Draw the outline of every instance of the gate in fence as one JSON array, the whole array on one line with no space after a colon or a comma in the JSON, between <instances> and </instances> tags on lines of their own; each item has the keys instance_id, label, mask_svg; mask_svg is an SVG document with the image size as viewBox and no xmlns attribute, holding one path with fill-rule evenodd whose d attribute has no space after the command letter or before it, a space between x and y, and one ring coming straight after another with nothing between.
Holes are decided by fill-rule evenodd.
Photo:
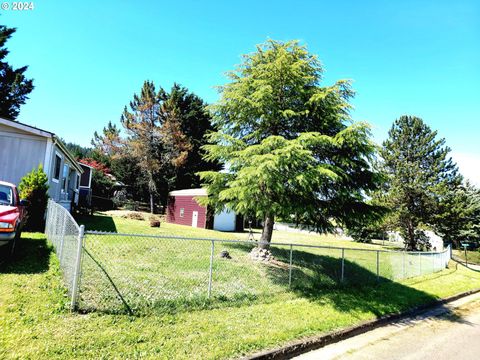
<instances>
[{"instance_id":1,"label":"gate in fence","mask_svg":"<svg viewBox=\"0 0 480 360\"><path fill-rule=\"evenodd\" d=\"M256 252L253 259L251 250L257 247L258 242L248 241L112 233L83 231L83 226L78 226L69 213L51 200L48 205L46 235L54 246L62 268L71 299L72 308L80 307L85 310L98 310L110 312L140 312L155 308L189 307L204 304L213 299L239 301L275 296L293 296L297 293L312 293L326 286L335 286L339 283L346 283L354 286L373 284L383 279L398 280L439 271L446 267L450 258L450 249L440 252L412 252L346 248L284 243L271 243L268 255Z\"/></svg>"}]
</instances>

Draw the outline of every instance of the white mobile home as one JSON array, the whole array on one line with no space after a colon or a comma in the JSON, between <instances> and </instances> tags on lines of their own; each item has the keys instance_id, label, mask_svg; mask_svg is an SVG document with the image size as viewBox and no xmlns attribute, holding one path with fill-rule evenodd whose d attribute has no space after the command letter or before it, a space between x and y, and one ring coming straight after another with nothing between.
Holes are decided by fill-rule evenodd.
<instances>
[{"instance_id":1,"label":"white mobile home","mask_svg":"<svg viewBox=\"0 0 480 360\"><path fill-rule=\"evenodd\" d=\"M54 133L17 122L0 118L0 179L18 185L21 178L41 164L49 180L49 196L55 201L59 203L70 211L72 206L78 203L78 198L80 182L80 177L83 172L82 168L60 140Z\"/></svg>"}]
</instances>

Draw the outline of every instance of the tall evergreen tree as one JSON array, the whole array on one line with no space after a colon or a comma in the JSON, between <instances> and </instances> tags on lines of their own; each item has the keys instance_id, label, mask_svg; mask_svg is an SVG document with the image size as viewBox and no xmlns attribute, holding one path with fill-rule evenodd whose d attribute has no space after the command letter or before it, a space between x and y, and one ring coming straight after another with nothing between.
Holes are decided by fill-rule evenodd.
<instances>
[{"instance_id":1,"label":"tall evergreen tree","mask_svg":"<svg viewBox=\"0 0 480 360\"><path fill-rule=\"evenodd\" d=\"M392 221L401 231L407 249L413 250L419 247L419 243L424 237L419 227L420 225L435 226L436 218L440 210L440 204L448 192L456 188L461 182L456 165L448 155L450 149L445 145L445 139L437 139L437 132L432 130L420 118L412 116L401 116L393 125L389 133L389 137L383 144L382 155L389 178L389 189L387 197L387 203L393 211L392 215Z\"/></svg>"},{"instance_id":2,"label":"tall evergreen tree","mask_svg":"<svg viewBox=\"0 0 480 360\"><path fill-rule=\"evenodd\" d=\"M452 244L455 248L460 248L461 242L480 242L480 189L467 182L448 191L440 202L439 211L435 219L435 229L442 237L445 243Z\"/></svg>"},{"instance_id":3,"label":"tall evergreen tree","mask_svg":"<svg viewBox=\"0 0 480 360\"><path fill-rule=\"evenodd\" d=\"M24 75L28 67L25 66L15 69L5 61L5 59L9 52L5 45L8 40L16 30L16 29L0 25L0 117L15 120L20 112L20 106L24 104L28 98L28 94L30 94L34 87L33 84L33 80L27 79Z\"/></svg>"},{"instance_id":4,"label":"tall evergreen tree","mask_svg":"<svg viewBox=\"0 0 480 360\"><path fill-rule=\"evenodd\" d=\"M196 157L191 153L195 146L191 143L197 141L195 134L189 127L194 127L196 118L195 108L190 107L189 100L184 99L189 95L187 90L175 85L170 94L161 88L157 93L153 83L147 81L144 85L140 96L135 95L133 100L130 104L131 111L125 109L121 120L129 136L126 143L126 150L138 160L138 165L148 177L151 210L153 211L154 195L159 194L161 200L166 201L166 194L175 182L178 171L184 167L191 156L193 162ZM200 118L199 129L203 126ZM101 140L104 142L105 135Z\"/></svg>"},{"instance_id":5,"label":"tall evergreen tree","mask_svg":"<svg viewBox=\"0 0 480 360\"><path fill-rule=\"evenodd\" d=\"M220 168L218 164L208 161L203 158L204 152L202 148L207 142L206 134L214 130L211 116L207 109L204 101L186 88L176 84L174 84L168 95L169 101L174 105L177 110L180 127L187 140L190 145L190 149L183 165L177 168L174 181L172 186L177 189L200 187L200 180L197 173L201 171L214 170L219 170Z\"/></svg>"},{"instance_id":6,"label":"tall evergreen tree","mask_svg":"<svg viewBox=\"0 0 480 360\"><path fill-rule=\"evenodd\" d=\"M153 214L154 208L154 197L157 191L155 178L161 167L161 163L159 153L161 149L161 136L160 131L161 119L159 113L162 100L166 97L163 88L158 93L153 82L145 81L141 91L140 95L134 94L134 98L130 103L130 111L125 107L121 120L122 124L130 136L129 141L129 146L133 155L137 158L140 168L147 174L150 199L150 209Z\"/></svg>"},{"instance_id":7,"label":"tall evergreen tree","mask_svg":"<svg viewBox=\"0 0 480 360\"><path fill-rule=\"evenodd\" d=\"M364 202L364 193L377 188L378 175L371 169L370 162L375 153L375 145L370 141L368 125L362 124L351 125L349 100L353 95L349 82L341 81L329 87L320 86L323 70L316 56L309 53L306 48L295 41L281 42L271 40L257 47L256 53L246 55L237 69L228 75L231 81L220 88L221 100L212 107L215 123L220 129L209 137L213 144L205 146L207 159L217 161L226 165L226 171L200 173L208 189L209 197L203 200L204 204L213 205L217 210L226 206L242 214L254 214L265 221L261 239L267 246L271 239L275 219L292 217L300 223L315 226L319 232L332 230L336 226L368 216L373 208Z\"/></svg>"},{"instance_id":8,"label":"tall evergreen tree","mask_svg":"<svg viewBox=\"0 0 480 360\"><path fill-rule=\"evenodd\" d=\"M109 121L107 125L103 129L100 135L96 130L94 133L93 140L92 138L91 143L95 150L106 156L113 157L119 154L121 150L123 143L122 139L120 135L120 129L116 125Z\"/></svg>"}]
</instances>

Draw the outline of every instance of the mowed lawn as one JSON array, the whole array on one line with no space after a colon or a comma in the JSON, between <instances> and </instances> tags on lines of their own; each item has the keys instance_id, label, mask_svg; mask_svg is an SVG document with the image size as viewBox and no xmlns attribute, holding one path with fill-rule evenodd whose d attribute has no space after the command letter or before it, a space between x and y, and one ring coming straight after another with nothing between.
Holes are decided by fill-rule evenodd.
<instances>
[{"instance_id":1,"label":"mowed lawn","mask_svg":"<svg viewBox=\"0 0 480 360\"><path fill-rule=\"evenodd\" d=\"M480 287L480 273L469 270L452 262L449 269L437 273L400 282L382 281L378 284L359 286L334 286L322 285L314 292L293 292L288 296L275 296L258 301L225 303L221 306L162 312L153 312L147 315L135 316L97 312L83 314L69 313L68 300L56 257L42 234L25 233L15 260L0 267L0 358L37 359L65 359L78 358L105 359L144 358L217 359L232 358L281 345L294 340L333 331L390 313L394 313L453 294ZM152 229L140 221L115 218L96 218L97 226L101 222L107 222L119 232L146 232L181 235L191 231L192 236L212 236L212 232L162 224L161 229ZM369 246L377 249L379 245L365 245L329 238L318 240L301 239L303 241L321 241L332 246ZM246 236L246 234L227 234L215 233L216 237Z\"/></svg>"},{"instance_id":2,"label":"mowed lawn","mask_svg":"<svg viewBox=\"0 0 480 360\"><path fill-rule=\"evenodd\" d=\"M85 244L87 251L84 261L80 307L84 311L100 310L110 312L132 311L137 314L153 311L176 311L180 308L231 306L233 302L238 303L292 299L301 296L316 296L321 289L339 285L342 270L342 252L345 256L343 285L377 283L377 252L368 250L382 250L382 246L357 243L334 236L278 231L274 232L274 243L281 244L270 247L275 259L269 262L252 261L249 255L255 243L247 242L247 233L226 233L165 223L159 229L149 227L149 222L108 216L80 217L79 222L85 224L87 230L108 230L124 233L150 234L162 236L177 236L183 239L130 236L87 234ZM395 279L401 276L401 252L394 256L383 251L379 255L379 278ZM428 259L423 259L423 268L417 266L418 257L414 257L411 262L408 258L405 265L411 264L409 271L411 275L426 274L433 263ZM204 239L215 239L211 291L211 297L208 297L210 256L213 243ZM292 270L290 278L290 247L288 243L295 244L291 249L292 261ZM222 251L228 251L230 258L226 259L219 256ZM320 248L300 246L296 244L324 246ZM204 240L187 240L190 236ZM348 247L344 252L340 247ZM259 239L258 231L254 234Z\"/></svg>"},{"instance_id":3,"label":"mowed lawn","mask_svg":"<svg viewBox=\"0 0 480 360\"><path fill-rule=\"evenodd\" d=\"M453 256L461 260L465 261L466 258L468 262L468 263L477 264L475 265L480 265L480 252L479 250L471 251L467 251L467 255L465 258L465 251L463 250L453 250Z\"/></svg>"},{"instance_id":4,"label":"mowed lawn","mask_svg":"<svg viewBox=\"0 0 480 360\"><path fill-rule=\"evenodd\" d=\"M120 213L113 211L92 217L79 217L79 222L84 224L87 230L103 230L127 234L152 234L160 237L106 235L88 234L85 243L87 254L84 259L80 308L85 311L99 310L111 312L132 311L137 314L152 311L176 311L180 308L231 306L233 302L238 303L292 299L299 296L317 296L324 288L351 285L361 286L374 284L385 279L395 280L427 274L442 268L441 256L432 254L404 254L400 252L384 252L393 248L396 244L367 244L357 243L337 236L281 231L274 232L271 250L275 260L268 262L252 261L249 255L256 242L247 242L248 233L226 233L165 223L159 228L151 228L148 221L133 220L111 215ZM211 297L208 297L210 256L212 243L206 239L215 239L211 291ZM229 251L230 259L220 258L222 251ZM204 241L188 240L192 237L200 238ZM257 229L254 236L259 240L260 234ZM181 237L183 239L165 238L161 236ZM292 270L290 275L290 255L292 255ZM343 263L343 282L340 284ZM144 214L146 220L150 215Z\"/></svg>"}]
</instances>

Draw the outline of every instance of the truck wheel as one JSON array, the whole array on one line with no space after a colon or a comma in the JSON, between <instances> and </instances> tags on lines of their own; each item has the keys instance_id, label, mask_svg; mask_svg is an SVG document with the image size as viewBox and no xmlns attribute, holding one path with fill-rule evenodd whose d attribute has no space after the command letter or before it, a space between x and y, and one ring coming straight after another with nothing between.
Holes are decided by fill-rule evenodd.
<instances>
[{"instance_id":1,"label":"truck wheel","mask_svg":"<svg viewBox=\"0 0 480 360\"><path fill-rule=\"evenodd\" d=\"M18 244L18 240L20 239L21 235L21 231L18 231L15 236L12 242L10 249L10 255L13 256L15 252L16 248Z\"/></svg>"}]
</instances>

